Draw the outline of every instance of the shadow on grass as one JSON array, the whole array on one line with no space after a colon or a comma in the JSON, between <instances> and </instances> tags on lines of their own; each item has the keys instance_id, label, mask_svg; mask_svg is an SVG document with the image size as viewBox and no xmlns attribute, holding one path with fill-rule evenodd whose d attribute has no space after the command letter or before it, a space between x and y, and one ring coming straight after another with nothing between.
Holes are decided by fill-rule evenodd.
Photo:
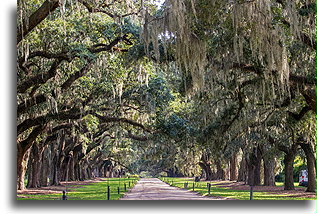
<instances>
[{"instance_id":1,"label":"shadow on grass","mask_svg":"<svg viewBox=\"0 0 317 214\"><path fill-rule=\"evenodd\" d=\"M229 198L241 200L250 200L250 190L238 190L232 189L225 187L219 187L218 184L224 183L228 181L206 182L207 181L194 182L192 178L160 178L165 182L175 187L184 188L184 183L188 183L188 187L186 189L193 191L193 183L194 185L194 191L202 195L207 196L208 192L207 183L211 183L212 185L210 191L210 196L219 197ZM316 200L316 196L315 198L300 197L296 197L296 194L279 194L275 192L270 192L261 191L257 192L253 192L253 200Z\"/></svg>"}]
</instances>

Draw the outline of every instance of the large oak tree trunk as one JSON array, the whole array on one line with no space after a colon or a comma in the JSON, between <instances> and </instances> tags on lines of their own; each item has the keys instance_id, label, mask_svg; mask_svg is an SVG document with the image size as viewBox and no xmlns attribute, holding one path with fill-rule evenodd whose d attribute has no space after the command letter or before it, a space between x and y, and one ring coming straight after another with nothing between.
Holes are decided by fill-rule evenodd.
<instances>
[{"instance_id":1,"label":"large oak tree trunk","mask_svg":"<svg viewBox=\"0 0 317 214\"><path fill-rule=\"evenodd\" d=\"M199 165L205 173L206 177L206 180L209 181L213 179L212 172L209 161L208 158L209 160L209 156L205 151L202 155L201 160L201 162L199 162Z\"/></svg>"},{"instance_id":2,"label":"large oak tree trunk","mask_svg":"<svg viewBox=\"0 0 317 214\"><path fill-rule=\"evenodd\" d=\"M221 165L220 161L216 161L216 166L217 170L216 175L216 179L223 180L225 180L225 172Z\"/></svg>"},{"instance_id":3,"label":"large oak tree trunk","mask_svg":"<svg viewBox=\"0 0 317 214\"><path fill-rule=\"evenodd\" d=\"M308 177L308 186L306 190L308 192L316 192L316 159L314 155L314 152L312 147L311 144L305 143L300 143L301 148L303 149L306 156L307 161Z\"/></svg>"},{"instance_id":4,"label":"large oak tree trunk","mask_svg":"<svg viewBox=\"0 0 317 214\"><path fill-rule=\"evenodd\" d=\"M18 145L17 154L17 188L18 190L22 190L26 188L25 187L24 183L27 166L29 155L29 151L30 150L26 151Z\"/></svg>"},{"instance_id":5,"label":"large oak tree trunk","mask_svg":"<svg viewBox=\"0 0 317 214\"><path fill-rule=\"evenodd\" d=\"M247 184L251 186L254 186L254 176L255 166L251 161L247 161Z\"/></svg>"},{"instance_id":6,"label":"large oak tree trunk","mask_svg":"<svg viewBox=\"0 0 317 214\"><path fill-rule=\"evenodd\" d=\"M78 144L80 145L75 146L73 150L73 160L74 164L73 162L74 168L74 179L77 180L81 180L81 169L80 158L83 156L82 151L82 144Z\"/></svg>"},{"instance_id":7,"label":"large oak tree trunk","mask_svg":"<svg viewBox=\"0 0 317 214\"><path fill-rule=\"evenodd\" d=\"M283 163L284 161L284 171L285 175L284 186L284 190L293 190L295 189L294 185L293 170L293 165L296 153L297 153L298 146L293 139L293 143L292 145L288 147L282 144L277 143L272 137L269 137L268 140L271 144L271 145L275 145L279 150L284 152L285 153Z\"/></svg>"},{"instance_id":8,"label":"large oak tree trunk","mask_svg":"<svg viewBox=\"0 0 317 214\"><path fill-rule=\"evenodd\" d=\"M58 143L55 148L53 146L54 152L52 153L55 153L52 164L53 164L53 170L54 168L52 183L54 185L60 185L60 184L62 177L62 164L64 160L65 138L65 137L66 136L62 135L59 141L59 145Z\"/></svg>"},{"instance_id":9,"label":"large oak tree trunk","mask_svg":"<svg viewBox=\"0 0 317 214\"><path fill-rule=\"evenodd\" d=\"M41 160L42 152L39 145L36 142L31 148L29 161L30 165L29 172L29 176L28 181L27 188L36 188L40 187L40 179L41 163L42 165Z\"/></svg>"},{"instance_id":10,"label":"large oak tree trunk","mask_svg":"<svg viewBox=\"0 0 317 214\"><path fill-rule=\"evenodd\" d=\"M205 173L206 177L206 180L209 181L213 179L212 176L212 171L210 167L210 164L206 164L202 162L199 162L199 165Z\"/></svg>"},{"instance_id":11,"label":"large oak tree trunk","mask_svg":"<svg viewBox=\"0 0 317 214\"><path fill-rule=\"evenodd\" d=\"M276 160L273 158L264 158L264 186L275 186L275 175L274 171Z\"/></svg>"},{"instance_id":12,"label":"large oak tree trunk","mask_svg":"<svg viewBox=\"0 0 317 214\"><path fill-rule=\"evenodd\" d=\"M284 190L293 190L295 189L294 184L293 171L293 165L295 157L295 153L293 152L289 152L284 155L285 174Z\"/></svg>"},{"instance_id":13,"label":"large oak tree trunk","mask_svg":"<svg viewBox=\"0 0 317 214\"><path fill-rule=\"evenodd\" d=\"M255 173L256 167L258 163L257 153L257 149L255 148L254 148L252 153L249 154L247 160L246 158L247 170L247 184L251 186L252 186L256 185L255 178Z\"/></svg>"}]
</instances>

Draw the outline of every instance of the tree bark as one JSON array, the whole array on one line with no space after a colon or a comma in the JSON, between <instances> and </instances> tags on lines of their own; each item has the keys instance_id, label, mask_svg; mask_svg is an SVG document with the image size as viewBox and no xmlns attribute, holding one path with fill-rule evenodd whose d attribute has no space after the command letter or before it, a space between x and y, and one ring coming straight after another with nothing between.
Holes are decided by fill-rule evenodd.
<instances>
[{"instance_id":1,"label":"tree bark","mask_svg":"<svg viewBox=\"0 0 317 214\"><path fill-rule=\"evenodd\" d=\"M35 127L26 139L17 143L17 189L23 189L25 188L24 183L24 179L27 165L28 161L30 148L31 148L36 139L46 127L47 126L39 126Z\"/></svg>"},{"instance_id":2,"label":"tree bark","mask_svg":"<svg viewBox=\"0 0 317 214\"><path fill-rule=\"evenodd\" d=\"M42 162L41 166L40 183L40 184L43 188L44 187L48 186L48 176L50 167L49 154L49 149L47 148L46 147L42 153L42 160L41 158Z\"/></svg>"},{"instance_id":3,"label":"tree bark","mask_svg":"<svg viewBox=\"0 0 317 214\"><path fill-rule=\"evenodd\" d=\"M220 161L216 161L216 166L217 170L216 177L217 175L216 179L223 180L225 180L225 172L221 165Z\"/></svg>"},{"instance_id":4,"label":"tree bark","mask_svg":"<svg viewBox=\"0 0 317 214\"><path fill-rule=\"evenodd\" d=\"M296 153L290 151L284 155L285 174L284 190L293 190L295 189L294 185L293 170L293 165Z\"/></svg>"},{"instance_id":5,"label":"tree bark","mask_svg":"<svg viewBox=\"0 0 317 214\"><path fill-rule=\"evenodd\" d=\"M247 167L245 154L244 153L242 160L241 159L238 175L238 181L241 181L246 182L247 180Z\"/></svg>"},{"instance_id":6,"label":"tree bark","mask_svg":"<svg viewBox=\"0 0 317 214\"><path fill-rule=\"evenodd\" d=\"M257 154L257 150L258 149L254 148L252 153L249 153L247 160L246 158L247 170L247 184L251 186L252 186L256 185L255 178L255 174L256 166L258 161Z\"/></svg>"},{"instance_id":7,"label":"tree bark","mask_svg":"<svg viewBox=\"0 0 317 214\"><path fill-rule=\"evenodd\" d=\"M261 169L262 157L262 153L260 148L258 145L257 149L256 154L254 173L254 185L256 186L261 185Z\"/></svg>"},{"instance_id":8,"label":"tree bark","mask_svg":"<svg viewBox=\"0 0 317 214\"><path fill-rule=\"evenodd\" d=\"M79 151L75 151L77 152L74 151L74 177L75 180L79 180L81 179L80 176L80 165L78 157L79 155Z\"/></svg>"},{"instance_id":9,"label":"tree bark","mask_svg":"<svg viewBox=\"0 0 317 214\"><path fill-rule=\"evenodd\" d=\"M275 175L274 170L276 161L275 158L264 158L264 186L275 186Z\"/></svg>"},{"instance_id":10,"label":"tree bark","mask_svg":"<svg viewBox=\"0 0 317 214\"><path fill-rule=\"evenodd\" d=\"M69 181L74 181L75 179L75 169L74 158L73 151L68 155L70 156L69 171Z\"/></svg>"},{"instance_id":11,"label":"tree bark","mask_svg":"<svg viewBox=\"0 0 317 214\"><path fill-rule=\"evenodd\" d=\"M27 183L26 188L30 188L30 185L33 179L32 166L32 152L30 152L30 154L27 165L26 175L27 179Z\"/></svg>"},{"instance_id":12,"label":"tree bark","mask_svg":"<svg viewBox=\"0 0 317 214\"><path fill-rule=\"evenodd\" d=\"M19 26L17 32L17 44L34 28L40 23L52 12L58 7L59 7L59 1L57 0L46 0L41 6L41 7L32 14L28 19L28 20L23 22L22 26Z\"/></svg>"},{"instance_id":13,"label":"tree bark","mask_svg":"<svg viewBox=\"0 0 317 214\"><path fill-rule=\"evenodd\" d=\"M36 188L40 187L40 172L42 161L41 163L41 158L42 154L40 146L36 143L31 147L29 162L30 164L29 172L29 176L28 181L27 188Z\"/></svg>"},{"instance_id":14,"label":"tree bark","mask_svg":"<svg viewBox=\"0 0 317 214\"><path fill-rule=\"evenodd\" d=\"M295 157L297 152L298 146L298 144L296 144L293 136L293 143L292 145L288 147L282 144L278 144L273 138L269 136L268 139L268 141L272 144L270 145L275 145L279 150L285 153L283 163L284 161L284 169L285 175L284 186L284 190L293 190L295 189L294 185L293 170L293 165Z\"/></svg>"},{"instance_id":15,"label":"tree bark","mask_svg":"<svg viewBox=\"0 0 317 214\"><path fill-rule=\"evenodd\" d=\"M232 181L236 181L237 179L237 155L238 154L234 153L231 158L230 161L230 179L228 180Z\"/></svg>"},{"instance_id":16,"label":"tree bark","mask_svg":"<svg viewBox=\"0 0 317 214\"><path fill-rule=\"evenodd\" d=\"M212 176L212 171L210 165L210 163L208 161L208 157L207 152L203 152L202 156L201 157L201 162L199 162L199 165L205 173L206 177L206 180L209 181L213 179Z\"/></svg>"},{"instance_id":17,"label":"tree bark","mask_svg":"<svg viewBox=\"0 0 317 214\"><path fill-rule=\"evenodd\" d=\"M308 143L301 143L298 145L300 145L304 152L306 156L307 161L308 177L308 186L306 190L306 192L316 192L316 160L312 146Z\"/></svg>"},{"instance_id":18,"label":"tree bark","mask_svg":"<svg viewBox=\"0 0 317 214\"><path fill-rule=\"evenodd\" d=\"M254 186L254 176L255 166L252 160L249 157L249 160L248 158L246 162L247 168L247 185Z\"/></svg>"},{"instance_id":19,"label":"tree bark","mask_svg":"<svg viewBox=\"0 0 317 214\"><path fill-rule=\"evenodd\" d=\"M54 155L55 153L53 160L53 170L54 168L52 183L54 185L60 185L60 184L62 177L62 164L64 159L65 153L64 155L65 143L65 134L62 132L61 136L57 143L55 147L53 146Z\"/></svg>"},{"instance_id":20,"label":"tree bark","mask_svg":"<svg viewBox=\"0 0 317 214\"><path fill-rule=\"evenodd\" d=\"M20 190L26 189L25 188L25 184L24 184L26 169L27 169L27 165L29 157L29 151L24 152L22 148L18 146L17 159L17 189Z\"/></svg>"},{"instance_id":21,"label":"tree bark","mask_svg":"<svg viewBox=\"0 0 317 214\"><path fill-rule=\"evenodd\" d=\"M199 165L205 173L206 177L206 179L205 177L206 181L208 181L212 180L212 172L209 164L206 164L202 162L199 162Z\"/></svg>"},{"instance_id":22,"label":"tree bark","mask_svg":"<svg viewBox=\"0 0 317 214\"><path fill-rule=\"evenodd\" d=\"M59 155L55 154L52 162L52 179L50 183L50 185L60 185L59 178L59 173L57 165L58 165L58 156Z\"/></svg>"}]
</instances>

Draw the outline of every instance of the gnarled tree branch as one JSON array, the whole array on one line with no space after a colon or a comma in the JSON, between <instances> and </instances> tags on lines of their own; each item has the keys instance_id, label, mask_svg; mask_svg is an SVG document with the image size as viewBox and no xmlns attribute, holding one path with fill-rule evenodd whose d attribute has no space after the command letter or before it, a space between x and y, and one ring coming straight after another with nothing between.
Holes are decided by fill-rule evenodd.
<instances>
[{"instance_id":1,"label":"gnarled tree branch","mask_svg":"<svg viewBox=\"0 0 317 214\"><path fill-rule=\"evenodd\" d=\"M30 32L39 24L51 13L57 8L59 7L59 0L46 0L40 7L40 8L33 13L29 18L22 23L22 26L19 26L17 30L17 44L19 44L24 37Z\"/></svg>"}]
</instances>

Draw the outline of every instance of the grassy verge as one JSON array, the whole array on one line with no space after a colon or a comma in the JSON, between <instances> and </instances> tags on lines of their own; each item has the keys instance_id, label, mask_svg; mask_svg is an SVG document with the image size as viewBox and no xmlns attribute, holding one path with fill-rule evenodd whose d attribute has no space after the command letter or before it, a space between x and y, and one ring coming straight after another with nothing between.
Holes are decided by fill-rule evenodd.
<instances>
[{"instance_id":1,"label":"grassy verge","mask_svg":"<svg viewBox=\"0 0 317 214\"><path fill-rule=\"evenodd\" d=\"M208 192L207 183L211 183L210 196L223 197L231 198L241 200L250 200L250 194L249 190L234 190L229 188L221 187L212 184L218 184L223 182L205 182L207 181L193 182L193 178L174 178L162 177L161 180L173 186L181 188L185 188L185 183L189 183L186 189L197 192L202 195L207 196ZM316 200L316 198L312 198L290 197L286 196L293 196L290 194L278 194L270 192L258 192L254 191L253 194L253 200ZM278 183L277 185L283 185ZM296 187L299 184L295 184ZM193 187L194 184L194 189Z\"/></svg>"},{"instance_id":2,"label":"grassy verge","mask_svg":"<svg viewBox=\"0 0 317 214\"><path fill-rule=\"evenodd\" d=\"M125 192L132 188L139 178L106 178L102 181L93 183L85 185L77 185L73 186L67 194L67 200L107 200L107 191L109 185L110 187L110 200L117 200L123 196ZM22 194L23 198L17 198L17 200L61 200L62 194L32 195L28 195ZM118 186L121 189L118 195ZM126 185L126 189L124 188Z\"/></svg>"}]
</instances>

